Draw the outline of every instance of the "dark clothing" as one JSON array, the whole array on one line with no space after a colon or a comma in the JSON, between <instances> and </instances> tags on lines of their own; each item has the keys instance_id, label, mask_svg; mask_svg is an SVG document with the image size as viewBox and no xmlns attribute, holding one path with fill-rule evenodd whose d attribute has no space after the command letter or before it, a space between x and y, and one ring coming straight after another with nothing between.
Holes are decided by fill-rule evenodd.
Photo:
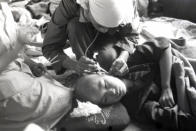
<instances>
[{"instance_id":1,"label":"dark clothing","mask_svg":"<svg viewBox=\"0 0 196 131\"><path fill-rule=\"evenodd\" d=\"M131 118L142 123L155 124L159 127L166 128L170 130L183 130L181 131L190 130L195 130L196 128L195 124L196 118L192 115L187 113L183 113L183 111L179 109L178 104L171 108L164 108L160 106L159 101L158 103L161 93L161 81L160 76L159 61L165 49L167 49L169 45L169 41L163 38L159 38L154 41L147 42L142 45L137 46L135 53L131 54L129 59L128 64L130 71L126 77L134 82L134 87L128 88L128 92L126 96L121 101L126 108ZM175 103L177 103L177 94L174 74L172 69L171 83L171 87Z\"/></svg>"},{"instance_id":2,"label":"dark clothing","mask_svg":"<svg viewBox=\"0 0 196 131\"><path fill-rule=\"evenodd\" d=\"M130 56L128 60L129 73L124 77L129 80L133 81L133 87L128 88L128 92L126 96L122 99L122 103L127 107L127 109L132 119L133 118L134 119L138 115L136 115L138 111L146 100L151 91L152 89L153 91L152 81L159 85L160 88L160 76L159 61L161 56L165 49L167 49L169 45L169 43L165 44L161 44L157 41L150 41L138 46L137 46L135 51L132 55L131 53ZM154 94L152 99L158 100L160 93L160 89L158 89ZM157 87L156 84L155 87Z\"/></svg>"},{"instance_id":3,"label":"dark clothing","mask_svg":"<svg viewBox=\"0 0 196 131\"><path fill-rule=\"evenodd\" d=\"M50 22L48 25L48 27L44 41L43 48L42 47L43 54L46 58L50 59L53 58L58 55L58 56L54 61L58 60L60 61L52 65L57 73L62 73L64 69L62 65L62 61L67 58L67 54L64 54L63 50L65 47L66 42L69 40L69 44L70 44L73 50L78 60L80 57L85 55L86 50L88 50L88 52L87 56L92 57L93 51L92 53L93 48L86 49L88 48L90 44L94 45L102 43L103 42L97 42L98 39L103 39L100 37L106 37L111 35L112 34L103 34L99 32L94 28L90 22L81 23L78 19L80 16L81 7L77 4L75 0L62 0L59 6L54 13ZM133 42L129 41L122 36L122 37L117 40L119 41L114 43L123 49L125 49L131 51L133 47ZM115 34L118 32L114 32L111 37L108 37L112 39L115 38ZM100 47L102 46L98 45L96 46ZM102 45L105 46L105 44Z\"/></svg>"}]
</instances>

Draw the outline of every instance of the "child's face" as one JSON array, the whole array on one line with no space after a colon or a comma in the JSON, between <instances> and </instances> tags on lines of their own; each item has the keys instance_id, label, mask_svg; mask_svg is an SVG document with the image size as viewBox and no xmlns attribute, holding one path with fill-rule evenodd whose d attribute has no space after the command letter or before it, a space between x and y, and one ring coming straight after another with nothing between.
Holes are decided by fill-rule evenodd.
<instances>
[{"instance_id":1,"label":"child's face","mask_svg":"<svg viewBox=\"0 0 196 131\"><path fill-rule=\"evenodd\" d=\"M126 91L126 87L124 83L119 79L118 78L106 75L91 74L93 75L88 75L83 77L79 79L76 85L76 96L80 99L84 101L90 101L95 104L107 105L110 104L117 102L125 95Z\"/></svg>"}]
</instances>

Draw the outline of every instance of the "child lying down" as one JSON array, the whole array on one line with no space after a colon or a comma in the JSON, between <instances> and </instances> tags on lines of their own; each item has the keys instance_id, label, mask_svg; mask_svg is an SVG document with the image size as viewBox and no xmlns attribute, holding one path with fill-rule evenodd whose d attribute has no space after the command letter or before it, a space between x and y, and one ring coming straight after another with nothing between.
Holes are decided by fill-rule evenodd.
<instances>
[{"instance_id":1,"label":"child lying down","mask_svg":"<svg viewBox=\"0 0 196 131\"><path fill-rule=\"evenodd\" d=\"M91 100L95 104L102 105L102 106L116 103L119 101L124 105L127 110L129 114L131 119L146 124L154 124L160 128L165 128L171 130L182 130L184 131L188 129L192 131L196 129L195 124L196 120L195 115L191 112L186 112L181 109L177 101L177 93L175 89L173 89L174 98L176 103L173 107L163 107L159 105L158 99L160 96L160 90L154 82L147 84L142 84L140 83L141 87L137 86L136 88L141 88L136 90L135 87L130 87L135 82L125 79L121 80L117 78L106 75L91 74L91 75L84 76L78 80L77 84L79 88L76 87L76 95L79 99L84 101L87 100ZM173 66L175 67L176 71L182 70L180 63L175 63ZM140 80L138 80L136 82L143 82ZM186 100L182 102L187 102Z\"/></svg>"},{"instance_id":2,"label":"child lying down","mask_svg":"<svg viewBox=\"0 0 196 131\"><path fill-rule=\"evenodd\" d=\"M195 104L196 98L195 100L196 90L195 92L196 78L195 73L190 64L182 54L177 51L170 48L170 44L168 40L164 38L158 38L148 42L140 46L136 47L136 52L130 55L128 62L129 69L129 73L123 78L119 79L114 77L102 74L103 75L95 74L87 75L80 78L76 84L76 88L79 92L79 94L76 93L79 98L84 99L91 99L92 102L99 105L106 105L118 102L119 100L125 106L129 114L130 118L138 121L144 123L153 123L160 127L166 128L172 130L195 130L196 128L195 124L196 120ZM162 96L164 90L162 87L161 89L163 76L161 74L160 60L164 58L164 52L170 51L172 60L170 74L171 72L171 77L169 77L169 85L173 100L173 102L169 101L170 103L165 103L159 100ZM88 91L95 95L87 95L86 91ZM164 70L166 71L166 68L162 68ZM77 84L79 87L81 88L77 88Z\"/></svg>"}]
</instances>

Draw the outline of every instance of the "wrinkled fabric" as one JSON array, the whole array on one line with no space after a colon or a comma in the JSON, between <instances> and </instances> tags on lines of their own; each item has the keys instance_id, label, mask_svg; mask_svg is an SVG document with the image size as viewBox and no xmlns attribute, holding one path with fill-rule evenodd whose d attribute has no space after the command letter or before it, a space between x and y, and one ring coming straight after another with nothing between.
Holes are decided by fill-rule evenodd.
<instances>
[{"instance_id":1,"label":"wrinkled fabric","mask_svg":"<svg viewBox=\"0 0 196 131\"><path fill-rule=\"evenodd\" d=\"M131 0L120 0L122 1L116 0L109 0L105 1L101 0L90 0L89 2L89 6L91 13L94 18L96 22L105 27L116 27L121 24L123 24L132 23L132 19L134 16L134 9L133 4Z\"/></svg>"},{"instance_id":2,"label":"wrinkled fabric","mask_svg":"<svg viewBox=\"0 0 196 131\"><path fill-rule=\"evenodd\" d=\"M0 130L13 129L16 131L20 131L30 123L35 123L47 130L51 128L66 114L71 110L72 106L72 90L63 86L58 82L45 76L39 77L34 78L30 71L24 63L20 64L20 62L15 62L10 65L8 69L1 73L0 78Z\"/></svg>"},{"instance_id":3,"label":"wrinkled fabric","mask_svg":"<svg viewBox=\"0 0 196 131\"><path fill-rule=\"evenodd\" d=\"M15 22L14 21L13 14L12 16L11 10L7 3L3 2L0 3L1 8L0 13L0 35L1 33L0 38L0 44L2 44L7 48L5 49L9 50L14 47L15 41L17 41L17 34L16 29L17 31L17 26ZM13 26L10 26L11 25Z\"/></svg>"},{"instance_id":4,"label":"wrinkled fabric","mask_svg":"<svg viewBox=\"0 0 196 131\"><path fill-rule=\"evenodd\" d=\"M173 59L172 70L171 83L171 87L176 105L171 108L165 108L161 107L158 101L161 94L160 74L157 61L158 62L160 58L162 53L169 43L168 44L164 43L159 43L145 43L137 48L135 57L130 57L132 61L130 61L131 67L131 71L127 77L130 79L133 79L134 84L133 88L129 89L128 94L123 98L122 103L126 107L131 118L143 123L153 123L159 127L166 128L170 130L174 130L179 131L177 130L185 131L187 130L194 131L196 128L195 124L196 120L195 113L196 89L195 87L196 83L196 79L195 72L192 67L189 61L181 53L174 49L172 49L173 58L177 57L177 58L181 60L184 66L175 66L175 59ZM176 97L185 98L183 101L189 110L185 111L177 104L178 100Z\"/></svg>"}]
</instances>

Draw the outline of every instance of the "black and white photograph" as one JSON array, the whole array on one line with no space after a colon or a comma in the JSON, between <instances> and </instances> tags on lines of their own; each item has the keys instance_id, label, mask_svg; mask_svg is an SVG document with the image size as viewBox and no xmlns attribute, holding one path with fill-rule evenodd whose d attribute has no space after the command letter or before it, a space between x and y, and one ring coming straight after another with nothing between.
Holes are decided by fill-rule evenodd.
<instances>
[{"instance_id":1,"label":"black and white photograph","mask_svg":"<svg viewBox=\"0 0 196 131\"><path fill-rule=\"evenodd\" d=\"M196 0L0 0L0 131L196 131Z\"/></svg>"}]
</instances>

